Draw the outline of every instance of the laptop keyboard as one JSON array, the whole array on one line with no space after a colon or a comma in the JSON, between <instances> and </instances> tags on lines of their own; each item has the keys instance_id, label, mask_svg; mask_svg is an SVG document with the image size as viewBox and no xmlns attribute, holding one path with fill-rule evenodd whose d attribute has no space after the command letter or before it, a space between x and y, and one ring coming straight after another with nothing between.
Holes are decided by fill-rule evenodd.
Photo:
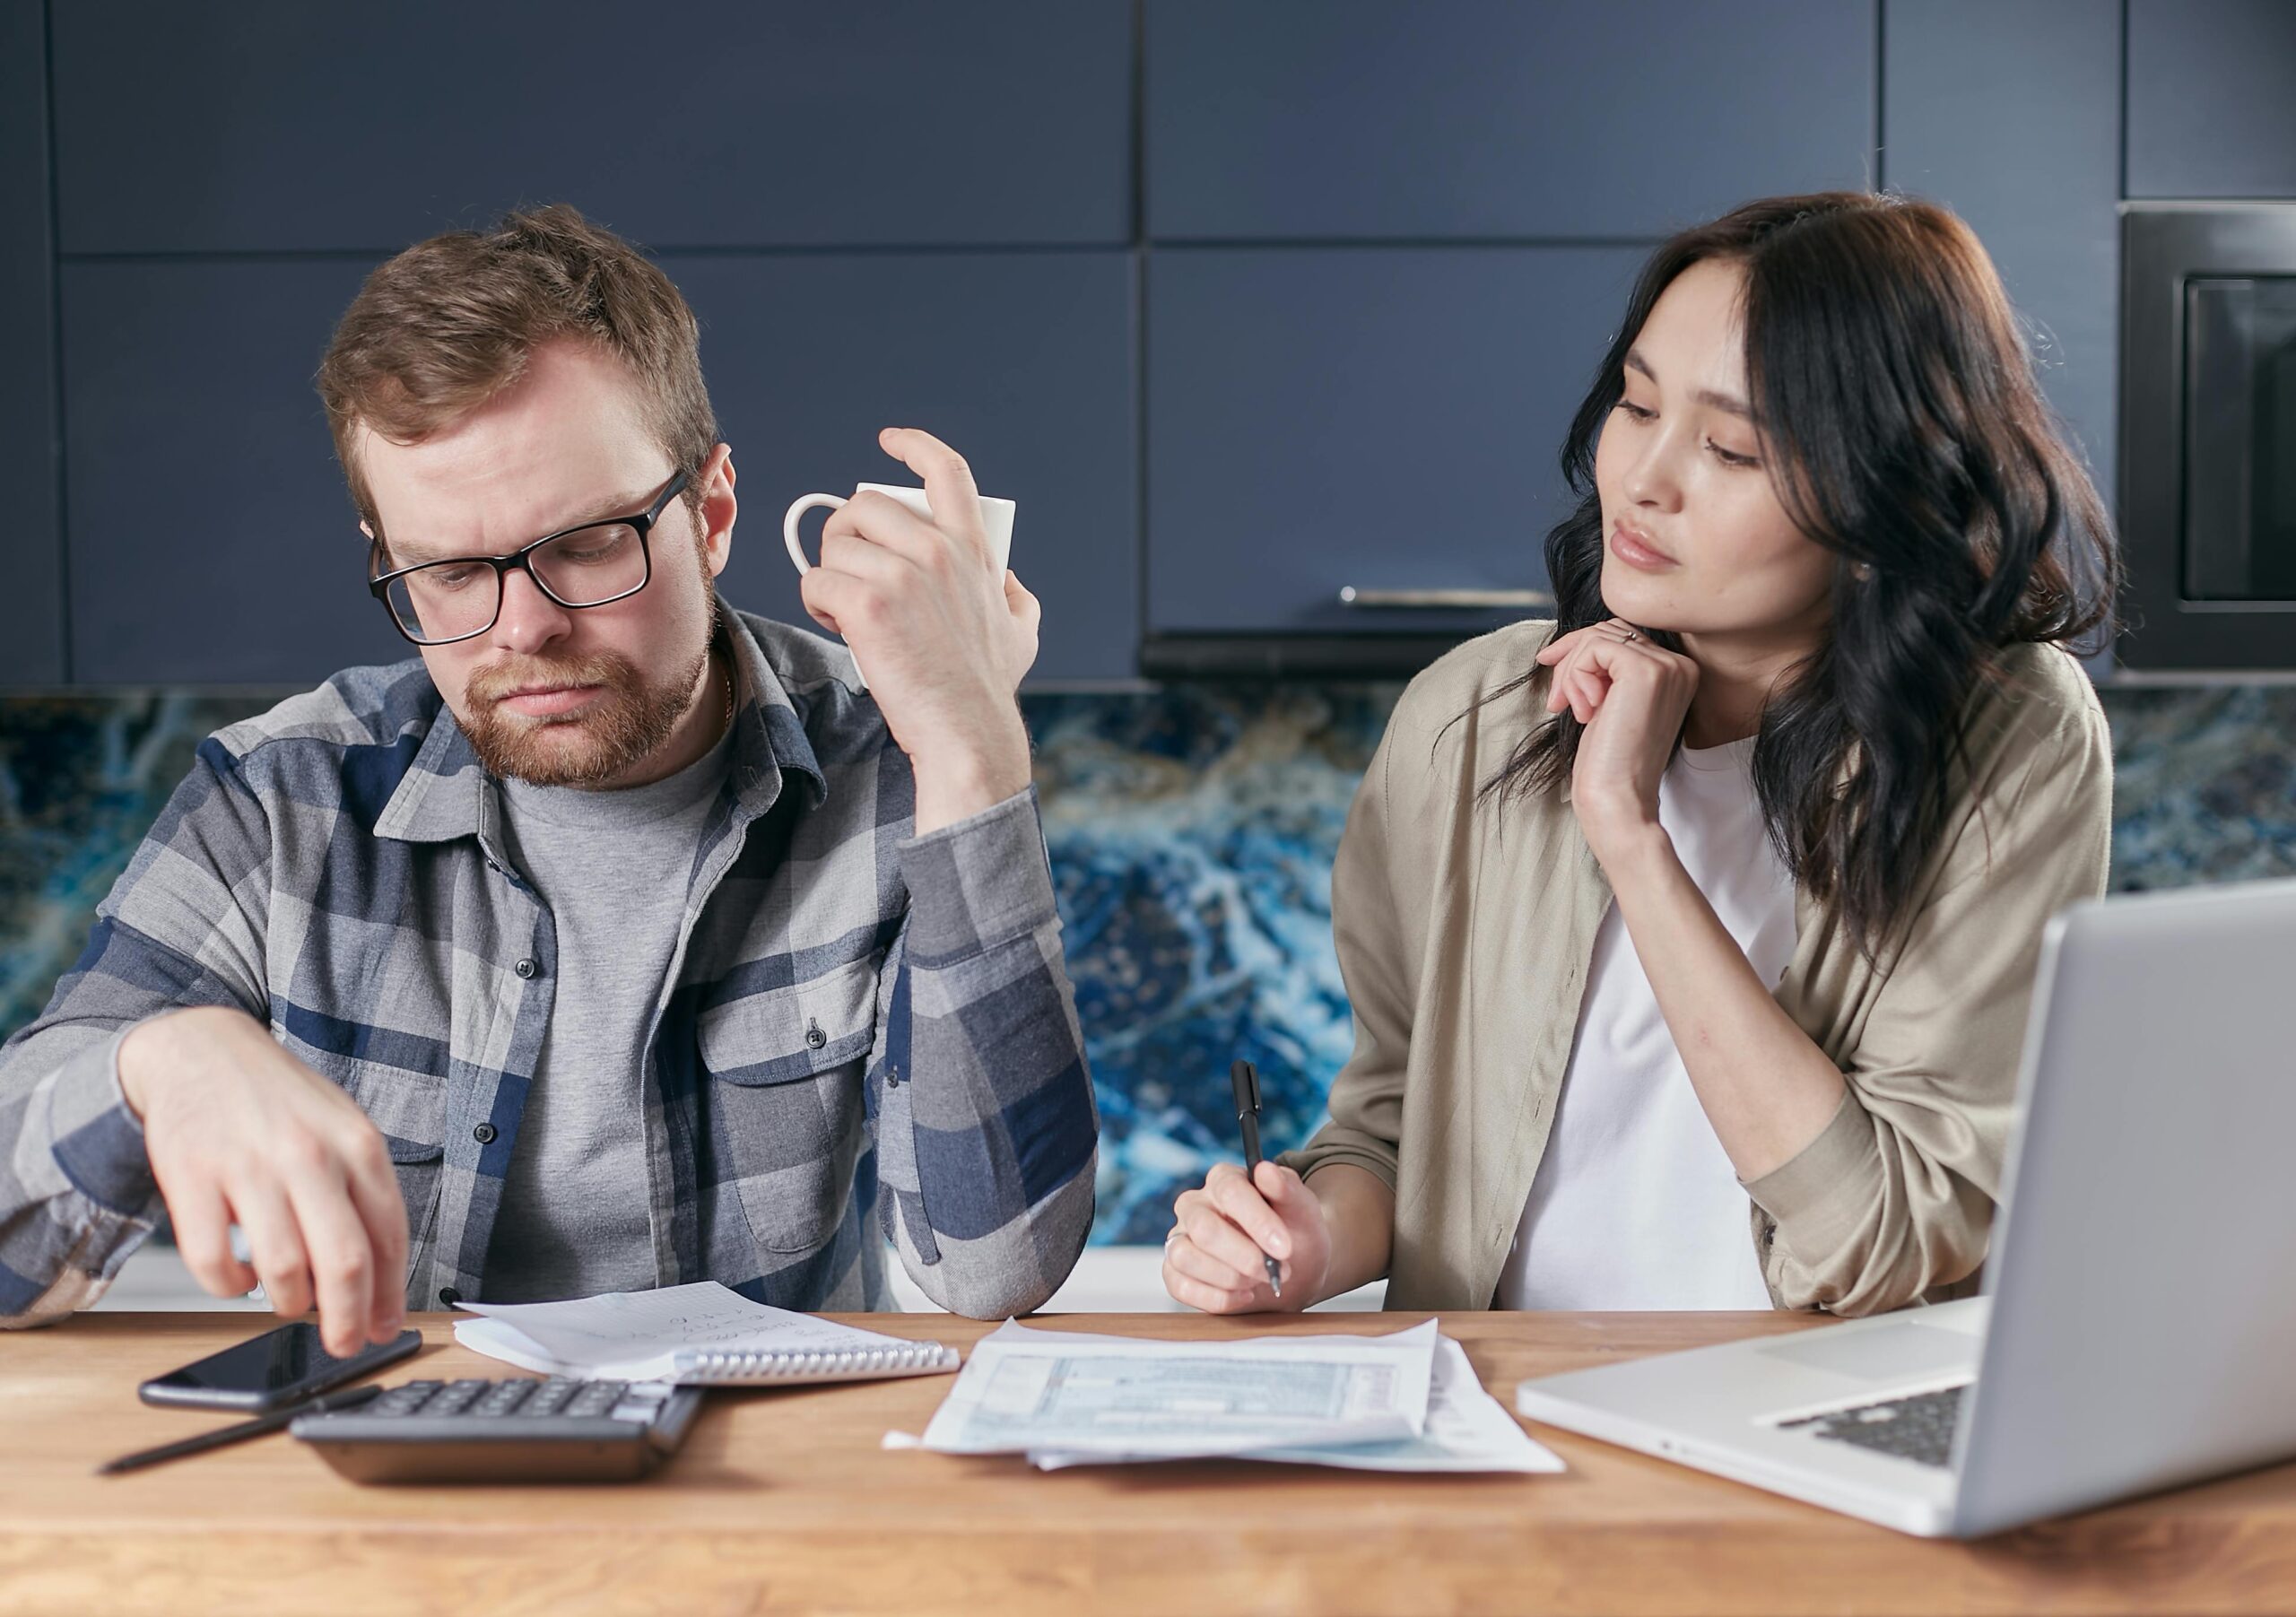
<instances>
[{"instance_id":1,"label":"laptop keyboard","mask_svg":"<svg viewBox=\"0 0 2296 1617\"><path fill-rule=\"evenodd\" d=\"M1941 1468L1948 1465L1964 1385L1878 1402L1779 1423L1781 1429L1808 1428L1814 1437L1843 1442Z\"/></svg>"}]
</instances>

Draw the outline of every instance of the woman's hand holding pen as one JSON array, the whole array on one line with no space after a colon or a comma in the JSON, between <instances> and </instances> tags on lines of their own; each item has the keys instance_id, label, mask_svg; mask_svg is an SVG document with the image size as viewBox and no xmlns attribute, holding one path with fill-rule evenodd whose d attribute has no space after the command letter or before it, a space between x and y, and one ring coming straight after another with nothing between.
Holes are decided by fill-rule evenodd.
<instances>
[{"instance_id":1,"label":"woman's hand holding pen","mask_svg":"<svg viewBox=\"0 0 2296 1617\"><path fill-rule=\"evenodd\" d=\"M1175 1204L1176 1226L1167 1239L1162 1267L1163 1282L1175 1300L1207 1313L1224 1314L1275 1310L1298 1311L1324 1296L1332 1250L1323 1205L1294 1170L1263 1161L1250 1176L1234 1163L1213 1166L1202 1187L1182 1193ZM1280 1265L1283 1296L1276 1298L1265 1274L1264 1257L1274 1257Z\"/></svg>"}]
</instances>

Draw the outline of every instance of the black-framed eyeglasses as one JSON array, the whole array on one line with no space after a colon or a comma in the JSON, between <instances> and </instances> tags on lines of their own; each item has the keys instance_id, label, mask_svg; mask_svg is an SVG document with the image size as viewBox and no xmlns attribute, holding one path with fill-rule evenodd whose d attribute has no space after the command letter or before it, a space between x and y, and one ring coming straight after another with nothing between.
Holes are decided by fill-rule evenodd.
<instances>
[{"instance_id":1,"label":"black-framed eyeglasses","mask_svg":"<svg viewBox=\"0 0 2296 1617\"><path fill-rule=\"evenodd\" d=\"M370 592L385 605L400 634L417 646L444 645L485 634L498 622L506 572L522 569L547 598L570 610L600 606L637 594L650 579L649 532L669 503L689 484L688 474L679 472L641 514L587 523L538 538L509 555L448 558L373 575L384 554L379 540L370 548Z\"/></svg>"}]
</instances>

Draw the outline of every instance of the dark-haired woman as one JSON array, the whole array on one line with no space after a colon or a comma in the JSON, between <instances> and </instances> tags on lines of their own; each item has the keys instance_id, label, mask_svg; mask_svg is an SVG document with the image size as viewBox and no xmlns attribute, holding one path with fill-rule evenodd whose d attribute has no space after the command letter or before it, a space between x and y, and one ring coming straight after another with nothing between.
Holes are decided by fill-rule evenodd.
<instances>
[{"instance_id":1,"label":"dark-haired woman","mask_svg":"<svg viewBox=\"0 0 2296 1617\"><path fill-rule=\"evenodd\" d=\"M1394 1308L1786 1307L1865 1314L1971 1290L1987 1249L2033 968L2047 917L2105 885L2111 761L2101 710L2067 643L2107 625L2119 570L2100 500L2051 421L1996 274L1970 231L1943 208L1895 196L1842 193L1756 202L1665 244L1646 268L1563 454L1580 506L1547 540L1559 622L1519 625L1466 644L1418 677L1399 702L1352 809L1333 874L1335 932L1358 1032L1320 1133L1254 1178L1226 1166L1179 1197L1162 1273L1178 1300L1213 1312L1302 1307L1385 1274ZM1283 1265L1280 1301L1262 1274L1263 1251Z\"/></svg>"}]
</instances>

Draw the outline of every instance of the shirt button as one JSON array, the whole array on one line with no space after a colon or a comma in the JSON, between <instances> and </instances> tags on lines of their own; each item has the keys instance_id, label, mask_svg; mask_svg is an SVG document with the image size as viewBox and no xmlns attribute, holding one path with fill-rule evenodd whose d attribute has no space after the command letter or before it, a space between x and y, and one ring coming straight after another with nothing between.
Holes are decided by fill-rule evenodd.
<instances>
[{"instance_id":1,"label":"shirt button","mask_svg":"<svg viewBox=\"0 0 2296 1617\"><path fill-rule=\"evenodd\" d=\"M473 1136L475 1141L483 1145L492 1143L497 1136L497 1129L489 1122L481 1122L474 1128Z\"/></svg>"},{"instance_id":2,"label":"shirt button","mask_svg":"<svg viewBox=\"0 0 2296 1617\"><path fill-rule=\"evenodd\" d=\"M517 976L523 979L531 979L536 976L540 969L537 961L531 958L522 958L516 961L513 969Z\"/></svg>"},{"instance_id":3,"label":"shirt button","mask_svg":"<svg viewBox=\"0 0 2296 1617\"><path fill-rule=\"evenodd\" d=\"M809 1023L805 1035L805 1042L810 1048L816 1050L822 1048L827 1041L827 1036L816 1023Z\"/></svg>"}]
</instances>

